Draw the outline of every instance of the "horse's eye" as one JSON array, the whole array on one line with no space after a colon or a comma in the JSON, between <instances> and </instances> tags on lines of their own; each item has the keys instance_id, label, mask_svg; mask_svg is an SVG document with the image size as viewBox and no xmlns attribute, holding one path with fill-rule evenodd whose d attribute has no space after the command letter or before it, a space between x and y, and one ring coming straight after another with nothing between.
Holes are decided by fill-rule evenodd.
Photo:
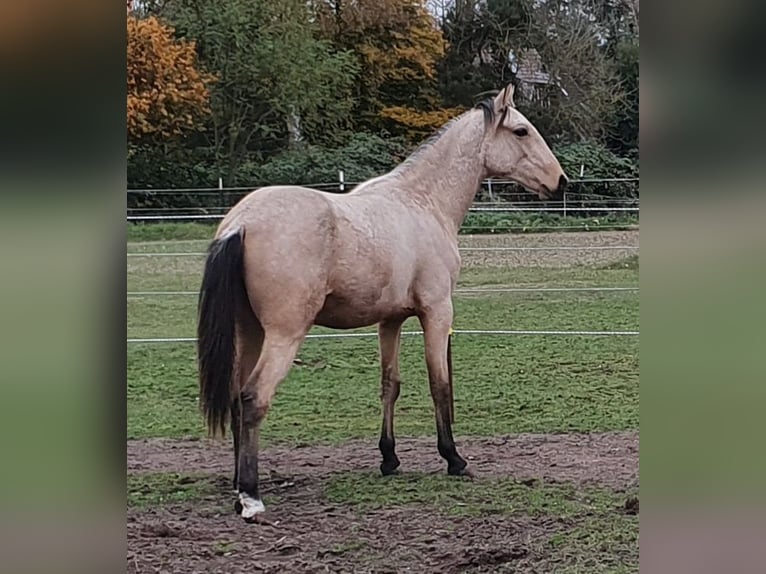
<instances>
[{"instance_id":1,"label":"horse's eye","mask_svg":"<svg viewBox=\"0 0 766 574\"><path fill-rule=\"evenodd\" d=\"M514 134L519 137L524 137L528 135L528 131L526 128L522 127L514 130L513 131Z\"/></svg>"}]
</instances>

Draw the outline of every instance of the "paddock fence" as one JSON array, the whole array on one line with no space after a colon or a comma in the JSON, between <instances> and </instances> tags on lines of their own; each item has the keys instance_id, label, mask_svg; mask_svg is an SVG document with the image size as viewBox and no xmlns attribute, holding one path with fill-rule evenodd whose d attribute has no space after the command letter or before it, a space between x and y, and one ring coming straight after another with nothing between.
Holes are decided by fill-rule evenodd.
<instances>
[{"instance_id":1,"label":"paddock fence","mask_svg":"<svg viewBox=\"0 0 766 574\"><path fill-rule=\"evenodd\" d=\"M503 180L484 180L469 213L478 214L525 214L550 217L546 230L565 231L582 227L566 223L557 224L557 218L588 218L588 230L615 229L615 220L624 223L622 229L637 229L639 209L638 178L581 179L572 180L560 201L543 202L511 182ZM193 189L127 189L128 201L127 221L135 224L167 222L214 222L221 219L232 206L256 187L220 187ZM574 293L639 294L638 285L616 286L587 285L583 286L457 288L454 295L461 296L502 293L539 294ZM529 330L507 329L454 329L454 336L623 337L639 337L639 330ZM460 246L459 250L466 253L541 252L620 251L627 255L638 254L638 244L598 245L568 245L503 246ZM175 243L171 242L169 252L156 249L145 251L132 250L127 253L128 262L152 259L199 258L200 262L207 254L199 250L185 251L174 249ZM149 298L197 297L199 292L182 290L129 290L126 297L130 300ZM192 337L127 337L127 345L159 344L191 344L197 341ZM377 332L309 333L307 339L336 339L377 337ZM341 173L340 182L303 184L308 187L339 193L352 189L358 182L345 182ZM472 224L470 231L479 235L496 230L497 225ZM501 232L513 233L525 226L506 225ZM402 331L403 336L422 336L422 330ZM614 218L609 223L600 223L601 217Z\"/></svg>"},{"instance_id":2,"label":"paddock fence","mask_svg":"<svg viewBox=\"0 0 766 574\"><path fill-rule=\"evenodd\" d=\"M560 200L542 202L513 181L498 179L487 179L482 182L469 213L514 213L553 214L565 217L586 217L607 214L629 216L639 214L639 178L582 178L572 180ZM148 189L127 189L127 220L132 222L213 221L221 219L232 206L258 186L238 187L222 187L214 188ZM344 182L341 176L338 182L310 183L300 185L334 193L345 193L361 182Z\"/></svg>"}]
</instances>

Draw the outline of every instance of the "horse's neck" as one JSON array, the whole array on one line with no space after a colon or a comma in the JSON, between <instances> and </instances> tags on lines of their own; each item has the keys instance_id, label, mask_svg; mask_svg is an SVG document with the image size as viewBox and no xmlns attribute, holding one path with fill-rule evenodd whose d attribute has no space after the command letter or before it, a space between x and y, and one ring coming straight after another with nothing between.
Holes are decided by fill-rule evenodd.
<instances>
[{"instance_id":1,"label":"horse's neck","mask_svg":"<svg viewBox=\"0 0 766 574\"><path fill-rule=\"evenodd\" d=\"M484 133L483 114L478 110L472 110L456 120L438 139L417 153L400 168L400 186L402 193L426 208L436 212L456 234L472 203L481 181L486 175L481 151Z\"/></svg>"}]
</instances>

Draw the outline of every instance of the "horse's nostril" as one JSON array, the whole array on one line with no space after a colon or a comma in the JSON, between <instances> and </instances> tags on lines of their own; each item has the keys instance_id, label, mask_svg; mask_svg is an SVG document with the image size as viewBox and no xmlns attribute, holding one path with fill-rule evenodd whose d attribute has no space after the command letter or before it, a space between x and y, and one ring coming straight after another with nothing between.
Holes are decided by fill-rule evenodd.
<instances>
[{"instance_id":1,"label":"horse's nostril","mask_svg":"<svg viewBox=\"0 0 766 574\"><path fill-rule=\"evenodd\" d=\"M568 180L566 176L562 174L559 179L557 192L558 191L562 193L568 184Z\"/></svg>"}]
</instances>

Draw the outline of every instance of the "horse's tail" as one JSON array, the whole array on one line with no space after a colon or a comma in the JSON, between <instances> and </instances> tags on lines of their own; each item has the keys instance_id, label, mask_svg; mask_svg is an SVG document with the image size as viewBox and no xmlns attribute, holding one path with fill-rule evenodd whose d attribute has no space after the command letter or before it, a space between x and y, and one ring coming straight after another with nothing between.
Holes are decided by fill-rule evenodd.
<instances>
[{"instance_id":1,"label":"horse's tail","mask_svg":"<svg viewBox=\"0 0 766 574\"><path fill-rule=\"evenodd\" d=\"M224 435L232 399L231 394L236 356L235 337L236 312L245 293L245 288L242 270L244 229L214 240L209 247L198 302L197 350L198 354L200 405L210 433L215 436L218 430Z\"/></svg>"}]
</instances>

